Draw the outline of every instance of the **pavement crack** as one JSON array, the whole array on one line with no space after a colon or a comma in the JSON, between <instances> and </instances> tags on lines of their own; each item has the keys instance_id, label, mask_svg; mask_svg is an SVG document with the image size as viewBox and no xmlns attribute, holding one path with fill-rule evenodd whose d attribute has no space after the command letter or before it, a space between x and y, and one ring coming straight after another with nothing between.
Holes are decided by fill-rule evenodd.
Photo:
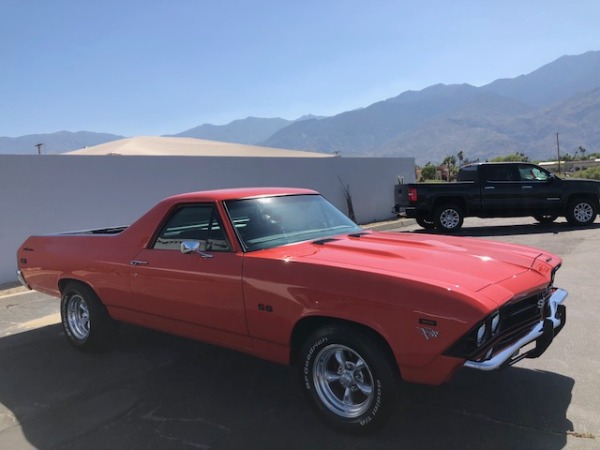
<instances>
[{"instance_id":1,"label":"pavement crack","mask_svg":"<svg viewBox=\"0 0 600 450\"><path fill-rule=\"evenodd\" d=\"M585 432L567 431L566 434L573 437L578 438L585 439L589 439L593 440L600 439L600 435L596 435L592 433Z\"/></svg>"},{"instance_id":2,"label":"pavement crack","mask_svg":"<svg viewBox=\"0 0 600 450\"><path fill-rule=\"evenodd\" d=\"M464 410L454 410L454 413L467 417L473 418L489 422L499 425L509 426L523 430L531 430L551 434L557 436L569 436L582 439L588 439L593 440L600 439L600 436L592 433L584 432L579 432L572 430L567 430L563 431L528 425L524 425L512 422L509 422L493 418L482 414L474 413Z\"/></svg>"},{"instance_id":3,"label":"pavement crack","mask_svg":"<svg viewBox=\"0 0 600 450\"><path fill-rule=\"evenodd\" d=\"M204 424L218 429L224 431L229 432L233 431L230 428L224 425L209 421L201 417L187 418L179 418L159 416L155 414L158 408L156 408L141 416L142 419L154 422L161 423L165 423L172 422Z\"/></svg>"}]
</instances>

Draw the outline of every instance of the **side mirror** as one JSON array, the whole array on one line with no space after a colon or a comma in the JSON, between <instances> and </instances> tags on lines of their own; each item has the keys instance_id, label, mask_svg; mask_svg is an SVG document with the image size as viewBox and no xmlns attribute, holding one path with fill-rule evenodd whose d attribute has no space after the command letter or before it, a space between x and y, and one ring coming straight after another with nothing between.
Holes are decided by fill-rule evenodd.
<instances>
[{"instance_id":1,"label":"side mirror","mask_svg":"<svg viewBox=\"0 0 600 450\"><path fill-rule=\"evenodd\" d=\"M182 241L180 249L181 253L185 254L196 253L200 254L204 258L212 258L214 255L206 252L208 248L208 244L206 240L202 240L198 241Z\"/></svg>"}]
</instances>

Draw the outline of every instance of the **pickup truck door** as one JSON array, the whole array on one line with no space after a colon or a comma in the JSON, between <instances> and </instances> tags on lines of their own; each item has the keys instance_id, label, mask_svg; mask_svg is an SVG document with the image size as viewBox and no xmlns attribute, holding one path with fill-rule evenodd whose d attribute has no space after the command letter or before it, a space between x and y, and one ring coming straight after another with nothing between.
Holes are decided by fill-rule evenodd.
<instances>
[{"instance_id":1,"label":"pickup truck door","mask_svg":"<svg viewBox=\"0 0 600 450\"><path fill-rule=\"evenodd\" d=\"M490 215L512 215L516 213L524 213L528 207L527 200L523 194L529 192L524 189L516 165L512 164L491 164L480 166L481 193L483 210Z\"/></svg>"},{"instance_id":2,"label":"pickup truck door","mask_svg":"<svg viewBox=\"0 0 600 450\"><path fill-rule=\"evenodd\" d=\"M248 335L242 289L242 254L233 252L215 205L209 204L181 205L172 212L152 242L131 261L131 297L128 307L140 313L140 317L150 315L154 325L162 319L166 327L191 325L202 327L196 330L200 337L213 342L242 346L243 337ZM185 254L181 252L181 243L185 241L201 241L205 251Z\"/></svg>"},{"instance_id":3,"label":"pickup truck door","mask_svg":"<svg viewBox=\"0 0 600 450\"><path fill-rule=\"evenodd\" d=\"M563 193L561 187L555 180L550 173L534 165L528 164L519 164L518 167L524 206L528 212L534 213L538 213L542 211L549 212L560 212L563 201Z\"/></svg>"}]
</instances>

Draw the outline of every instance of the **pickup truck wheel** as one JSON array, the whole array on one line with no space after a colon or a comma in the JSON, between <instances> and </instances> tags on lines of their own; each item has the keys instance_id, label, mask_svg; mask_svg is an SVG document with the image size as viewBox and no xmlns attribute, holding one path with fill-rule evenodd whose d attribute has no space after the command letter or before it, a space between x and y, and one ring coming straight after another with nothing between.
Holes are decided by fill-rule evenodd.
<instances>
[{"instance_id":1,"label":"pickup truck wheel","mask_svg":"<svg viewBox=\"0 0 600 450\"><path fill-rule=\"evenodd\" d=\"M453 232L459 230L462 226L464 219L462 211L458 206L451 204L447 204L437 208L434 214L434 219L436 226L440 231L447 232Z\"/></svg>"},{"instance_id":2,"label":"pickup truck wheel","mask_svg":"<svg viewBox=\"0 0 600 450\"><path fill-rule=\"evenodd\" d=\"M341 326L333 326L319 329L306 342L301 351L299 368L301 385L311 404L329 424L344 431L367 433L376 430L388 420L395 406L399 378L395 365L380 343L368 334L358 329Z\"/></svg>"},{"instance_id":3,"label":"pickup truck wheel","mask_svg":"<svg viewBox=\"0 0 600 450\"><path fill-rule=\"evenodd\" d=\"M118 332L119 323L111 318L103 304L93 290L85 285L77 283L70 283L63 291L61 301L61 318L63 329L68 340L77 350L88 351L98 350L112 343Z\"/></svg>"},{"instance_id":4,"label":"pickup truck wheel","mask_svg":"<svg viewBox=\"0 0 600 450\"><path fill-rule=\"evenodd\" d=\"M558 215L548 214L538 214L540 215L535 215L533 216L536 221L542 224L548 224L552 223L557 219Z\"/></svg>"},{"instance_id":5,"label":"pickup truck wheel","mask_svg":"<svg viewBox=\"0 0 600 450\"><path fill-rule=\"evenodd\" d=\"M595 221L597 214L597 206L596 202L581 198L570 201L567 207L566 216L567 220L571 225L582 226L589 225Z\"/></svg>"},{"instance_id":6,"label":"pickup truck wheel","mask_svg":"<svg viewBox=\"0 0 600 450\"><path fill-rule=\"evenodd\" d=\"M435 223L432 219L417 218L416 221L418 225L425 229L434 229L435 227Z\"/></svg>"}]
</instances>

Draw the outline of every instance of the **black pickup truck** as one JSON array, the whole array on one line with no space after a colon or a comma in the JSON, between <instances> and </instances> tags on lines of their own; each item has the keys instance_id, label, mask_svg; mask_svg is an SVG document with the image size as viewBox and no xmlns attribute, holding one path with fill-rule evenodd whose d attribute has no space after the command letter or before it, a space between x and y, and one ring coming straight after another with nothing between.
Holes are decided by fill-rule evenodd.
<instances>
[{"instance_id":1,"label":"black pickup truck","mask_svg":"<svg viewBox=\"0 0 600 450\"><path fill-rule=\"evenodd\" d=\"M477 163L464 166L460 168L456 182L442 183L420 183L400 185L396 196L395 212L416 219L419 225L427 229L436 228L443 232L454 232L462 226L464 217L472 216L481 217L507 217L532 216L541 223L550 223L560 216L565 216L570 224L583 226L591 224L596 218L599 209L600 181L576 179L562 179L550 172L534 164L521 162L513 163Z\"/></svg>"}]
</instances>

